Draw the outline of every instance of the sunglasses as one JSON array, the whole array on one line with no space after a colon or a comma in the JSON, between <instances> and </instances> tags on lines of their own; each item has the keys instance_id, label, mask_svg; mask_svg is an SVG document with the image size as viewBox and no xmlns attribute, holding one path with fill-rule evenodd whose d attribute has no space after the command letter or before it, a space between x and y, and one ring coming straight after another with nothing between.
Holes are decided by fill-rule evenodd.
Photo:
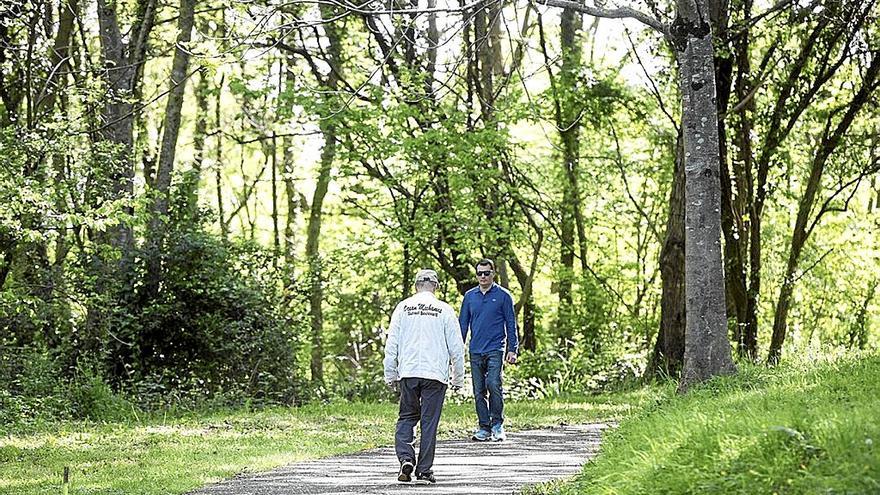
<instances>
[{"instance_id":1,"label":"sunglasses","mask_svg":"<svg viewBox=\"0 0 880 495\"><path fill-rule=\"evenodd\" d=\"M487 270L485 271L476 271L476 275L479 276L489 276L494 272L491 270Z\"/></svg>"}]
</instances>

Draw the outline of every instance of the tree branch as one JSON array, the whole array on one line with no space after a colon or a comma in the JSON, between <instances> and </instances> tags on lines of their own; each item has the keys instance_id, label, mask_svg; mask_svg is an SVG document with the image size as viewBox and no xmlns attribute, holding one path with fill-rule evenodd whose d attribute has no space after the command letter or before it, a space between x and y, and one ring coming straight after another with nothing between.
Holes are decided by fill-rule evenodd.
<instances>
[{"instance_id":1,"label":"tree branch","mask_svg":"<svg viewBox=\"0 0 880 495\"><path fill-rule=\"evenodd\" d=\"M567 0L535 0L538 4L575 10L595 17L621 19L624 18L630 18L635 19L652 28L664 35L668 34L668 27L658 20L644 13L628 7L622 7L615 9L607 9L592 7L573 1Z\"/></svg>"}]
</instances>

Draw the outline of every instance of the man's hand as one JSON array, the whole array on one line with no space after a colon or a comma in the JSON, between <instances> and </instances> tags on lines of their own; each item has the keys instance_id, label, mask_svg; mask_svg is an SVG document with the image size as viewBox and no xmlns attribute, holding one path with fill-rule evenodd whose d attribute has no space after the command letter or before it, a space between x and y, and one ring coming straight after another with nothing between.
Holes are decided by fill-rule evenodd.
<instances>
[{"instance_id":1,"label":"man's hand","mask_svg":"<svg viewBox=\"0 0 880 495\"><path fill-rule=\"evenodd\" d=\"M510 364L515 364L517 360L517 354L514 352L508 352L506 356L506 362Z\"/></svg>"},{"instance_id":2,"label":"man's hand","mask_svg":"<svg viewBox=\"0 0 880 495\"><path fill-rule=\"evenodd\" d=\"M393 381L386 381L386 384L390 390L394 392L398 392L399 390L399 383L398 379Z\"/></svg>"}]
</instances>

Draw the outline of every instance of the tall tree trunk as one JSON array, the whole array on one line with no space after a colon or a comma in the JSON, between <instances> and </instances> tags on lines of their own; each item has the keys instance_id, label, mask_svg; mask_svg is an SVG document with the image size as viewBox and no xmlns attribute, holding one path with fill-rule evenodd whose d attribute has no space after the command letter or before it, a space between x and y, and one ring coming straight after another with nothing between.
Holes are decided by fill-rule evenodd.
<instances>
[{"instance_id":1,"label":"tall tree trunk","mask_svg":"<svg viewBox=\"0 0 880 495\"><path fill-rule=\"evenodd\" d=\"M148 300L155 298L158 293L162 278L162 260L167 224L167 216L169 209L169 196L180 125L182 108L189 65L189 50L187 46L191 38L194 20L195 0L180 0L178 23L178 34L170 77L170 89L165 111L164 130L161 145L155 184L155 196L150 224L150 232L148 241L146 267L145 294Z\"/></svg>"},{"instance_id":2,"label":"tall tree trunk","mask_svg":"<svg viewBox=\"0 0 880 495\"><path fill-rule=\"evenodd\" d=\"M137 4L136 19L128 35L129 42L125 44L118 21L115 1L109 0L98 0L97 7L102 61L104 65L104 77L109 92L102 111L104 122L100 135L102 139L117 146L109 175L112 199L129 198L133 195L134 164L133 159L134 154L133 141L134 123L138 102L132 100L139 92L142 75L142 67L145 61L148 41L154 22L157 0L139 0ZM118 270L110 270L125 278L131 273L132 252L134 241L132 227L124 222L110 229L105 235L99 236L101 241L105 241L121 252ZM126 213L133 214L133 208L126 207Z\"/></svg>"},{"instance_id":3,"label":"tall tree trunk","mask_svg":"<svg viewBox=\"0 0 880 495\"><path fill-rule=\"evenodd\" d=\"M579 32L583 23L581 14L570 9L562 10L561 22L560 45L562 49L562 68L559 74L559 81L554 93L556 109L556 125L562 145L562 195L560 231L560 261L562 268L559 283L559 320L556 327L564 332L559 336L565 340L572 338L573 326L573 297L572 293L575 275L574 266L576 215L577 204L580 200L576 194L577 184L578 163L580 151L580 113L576 107L573 91L577 86L577 76L581 63L581 52Z\"/></svg>"},{"instance_id":4,"label":"tall tree trunk","mask_svg":"<svg viewBox=\"0 0 880 495\"><path fill-rule=\"evenodd\" d=\"M531 351L537 350L537 338L535 328L535 307L533 291L533 286L535 274L537 267L537 261L543 239L543 235L540 229L536 229L539 236L538 242L536 243L532 265L528 273L516 257L511 257L511 267L522 289L522 293L518 302L515 306L516 315L522 312L521 341L521 349Z\"/></svg>"},{"instance_id":5,"label":"tall tree trunk","mask_svg":"<svg viewBox=\"0 0 880 495\"><path fill-rule=\"evenodd\" d=\"M850 102L844 115L832 131L832 115L828 117L823 138L817 148L803 195L800 200L786 268L782 282L774 316L773 331L768 356L768 364L775 364L779 362L786 335L787 319L794 287L799 260L806 243L821 217L827 210L823 207L815 216L812 214L817 198L821 191L821 183L825 167L830 156L837 149L856 116L878 87L878 76L880 76L880 54L874 53L861 82L861 86Z\"/></svg>"},{"instance_id":6,"label":"tall tree trunk","mask_svg":"<svg viewBox=\"0 0 880 495\"><path fill-rule=\"evenodd\" d=\"M492 70L493 64L490 42L490 22L488 9L480 6L474 16L474 34L476 47L476 68L473 81L479 101L484 124L491 121L492 108L494 101L493 74Z\"/></svg>"},{"instance_id":7,"label":"tall tree trunk","mask_svg":"<svg viewBox=\"0 0 880 495\"><path fill-rule=\"evenodd\" d=\"M54 70L46 84L47 94L42 108L51 109L56 103L62 115L68 116L68 102L66 87L75 64L71 62L73 58L73 34L74 21L80 7L77 0L60 1L59 10L59 22L52 51L50 55L50 65ZM54 259L50 267L46 302L52 306L52 317L49 331L45 337L48 346L53 349L59 348L62 338L69 336L71 313L66 292L65 264L69 249L69 236L65 222L58 225L59 231L54 248ZM54 173L52 179L56 189L66 190L68 162L69 157L59 153L53 156L52 160ZM57 213L63 216L68 210L66 194L55 192L55 208ZM41 106L37 104L37 114L41 114Z\"/></svg>"},{"instance_id":8,"label":"tall tree trunk","mask_svg":"<svg viewBox=\"0 0 880 495\"><path fill-rule=\"evenodd\" d=\"M682 95L682 116L685 157L685 262L686 332L684 365L679 390L683 392L692 386L716 375L733 373L736 369L731 357L730 343L727 337L724 279L721 249L719 156L717 110L715 100L714 54L710 21L706 16L708 10L706 0L679 0L676 20L672 30L675 48L680 70L680 83Z\"/></svg>"},{"instance_id":9,"label":"tall tree trunk","mask_svg":"<svg viewBox=\"0 0 880 495\"><path fill-rule=\"evenodd\" d=\"M229 232L228 225L225 220L223 187L222 178L222 172L224 163L223 150L223 135L220 131L224 124L222 119L221 110L222 91L224 86L225 78L225 74L221 76L216 98L214 110L215 135L216 142L214 172L214 178L217 202L217 209L219 225L221 230L221 235L224 240L228 239Z\"/></svg>"},{"instance_id":10,"label":"tall tree trunk","mask_svg":"<svg viewBox=\"0 0 880 495\"><path fill-rule=\"evenodd\" d=\"M573 290L575 246L575 229L578 228L579 240L583 237L583 223L579 216L579 201L577 176L579 159L580 111L576 103L574 92L577 87L577 75L581 65L582 54L579 31L582 27L582 14L566 7L561 14L561 32L560 44L562 52L562 65L558 77L553 75L551 61L547 51L544 35L543 25L539 23L540 42L550 80L553 98L555 122L562 146L562 197L560 205L560 270L558 288L559 305L556 328L563 343L572 337ZM585 262L585 253L581 252L582 262Z\"/></svg>"},{"instance_id":11,"label":"tall tree trunk","mask_svg":"<svg viewBox=\"0 0 880 495\"><path fill-rule=\"evenodd\" d=\"M660 326L647 373L650 378L658 375L676 378L680 375L684 359L686 318L685 293L685 230L684 197L685 183L683 139L680 132L675 144L674 159L673 181L670 191L669 207L664 244L660 254L660 266L662 286Z\"/></svg>"},{"instance_id":12,"label":"tall tree trunk","mask_svg":"<svg viewBox=\"0 0 880 495\"><path fill-rule=\"evenodd\" d=\"M753 177L752 171L754 165L752 143L753 126L752 121L755 110L755 100L750 96L752 91L750 53L750 32L744 29L738 36L734 44L737 70L734 85L734 91L737 97L738 107L735 117L735 143L738 154L733 161L733 175L736 179L736 200L732 204L733 221L738 235L731 239L726 238L726 242L733 242L738 246L734 253L738 258L728 271L729 276L742 278L736 283L745 288L745 310L741 320L738 313L738 352L741 357L746 357L753 361L757 359L757 300L758 292L752 289L752 284L760 284L759 274L750 273L751 267L751 248L752 240L750 207L754 204ZM742 5L744 22L749 22L751 18L752 0L745 0ZM748 258L750 266L745 265ZM755 280L752 275L759 276Z\"/></svg>"},{"instance_id":13,"label":"tall tree trunk","mask_svg":"<svg viewBox=\"0 0 880 495\"><path fill-rule=\"evenodd\" d=\"M337 125L334 117L321 118L319 126L324 138L324 145L321 152L319 168L314 194L311 202L307 233L305 257L309 268L309 310L312 342L311 361L310 365L312 380L316 385L322 385L324 380L323 365L324 352L323 345L323 315L322 311L323 293L323 276L319 245L324 200L331 178L331 172L336 153L337 139ZM334 95L338 89L342 67L342 34L334 21L328 21L324 26L328 43L327 51L330 70L325 83L330 94ZM329 7L321 7L322 18L327 19L335 18L335 10ZM320 78L320 74L315 75Z\"/></svg>"},{"instance_id":14,"label":"tall tree trunk","mask_svg":"<svg viewBox=\"0 0 880 495\"><path fill-rule=\"evenodd\" d=\"M199 185L206 153L206 141L208 129L210 80L207 71L203 70L199 75L199 79L194 91L197 111L193 139L194 154L192 167L185 175L182 186L186 200L187 218L196 219L198 211Z\"/></svg>"},{"instance_id":15,"label":"tall tree trunk","mask_svg":"<svg viewBox=\"0 0 880 495\"><path fill-rule=\"evenodd\" d=\"M297 210L299 206L299 196L293 176L294 165L293 153L291 149L292 145L291 139L286 137L282 139L284 150L282 156L282 174L284 185L286 204L286 212L284 234L284 250L285 262L292 276L296 258L296 249L297 245L296 234L296 228Z\"/></svg>"},{"instance_id":16,"label":"tall tree trunk","mask_svg":"<svg viewBox=\"0 0 880 495\"><path fill-rule=\"evenodd\" d=\"M570 9L565 9L561 16L560 44L562 52L562 66L559 78L560 86L558 96L557 123L563 147L563 221L561 227L563 234L562 248L565 253L562 259L568 286L567 302L570 306L573 301L572 286L575 276L573 257L575 248L575 230L577 231L582 265L586 260L583 219L581 214L578 173L579 175L581 112L574 90L579 87L577 79L582 66L581 30L583 22L582 14ZM573 329L573 321L561 322L560 327L568 329L568 337ZM570 319L573 313L570 307L567 315Z\"/></svg>"},{"instance_id":17,"label":"tall tree trunk","mask_svg":"<svg viewBox=\"0 0 880 495\"><path fill-rule=\"evenodd\" d=\"M3 104L2 113L0 113L0 127L6 128L18 121L17 111L20 100L16 86L8 84L7 79L17 79L15 64L9 63L9 54L7 50L0 48L0 100ZM17 242L15 236L0 231L0 289L4 288L12 269ZM5 22L7 18L20 14L20 6L16 10L10 9L0 16L0 46L12 46L13 43L9 23ZM6 69L12 65L12 72L8 75Z\"/></svg>"},{"instance_id":18,"label":"tall tree trunk","mask_svg":"<svg viewBox=\"0 0 880 495\"><path fill-rule=\"evenodd\" d=\"M733 162L734 171L740 172L742 168L736 164L741 155L732 160L729 154L729 146L728 123L733 119L729 117L718 120L719 134L719 153L721 196L721 226L725 241L724 246L724 261L727 309L735 321L733 338L742 354L743 348L743 331L747 323L747 293L745 255L745 243L748 237L744 231L743 220L744 215L743 176L738 174L734 177L729 163ZM725 116L729 113L730 99L734 89L734 64L742 62L740 55L742 41L748 34L748 29L741 29L731 32L728 26L730 15L728 1L710 3L713 32L718 43L728 49L716 54L715 63L717 114ZM742 78L742 66L737 66L737 89ZM744 9L751 8L745 4Z\"/></svg>"},{"instance_id":19,"label":"tall tree trunk","mask_svg":"<svg viewBox=\"0 0 880 495\"><path fill-rule=\"evenodd\" d=\"M77 0L62 0L59 5L59 22L52 49L49 55L49 63L53 70L45 82L46 93L44 98L36 100L36 111L38 115L45 111L51 111L56 100L64 94L68 73L71 67L69 60L71 56L72 35L75 18L79 7Z\"/></svg>"},{"instance_id":20,"label":"tall tree trunk","mask_svg":"<svg viewBox=\"0 0 880 495\"><path fill-rule=\"evenodd\" d=\"M737 324L734 328L734 340L739 342L740 323L745 315L745 283L736 239L740 234L736 231L735 220L737 215L734 211L734 195L732 191L733 183L730 178L727 121L723 119L718 119L718 132L720 179L721 229L724 237L723 252L726 305L728 314L735 318ZM716 54L715 61L716 101L717 115L725 115L729 109L730 98L732 91L733 59L732 53ZM727 26L713 21L713 33L718 33L717 39L723 40Z\"/></svg>"},{"instance_id":21,"label":"tall tree trunk","mask_svg":"<svg viewBox=\"0 0 880 495\"><path fill-rule=\"evenodd\" d=\"M319 251L319 243L321 228L323 201L328 189L336 147L336 130L334 125L323 124L322 131L325 141L321 154L319 170L316 185L311 204L307 233L305 257L308 263L310 279L309 292L309 311L312 336L311 371L313 381L317 384L323 383L323 316L322 312L323 290L322 262Z\"/></svg>"},{"instance_id":22,"label":"tall tree trunk","mask_svg":"<svg viewBox=\"0 0 880 495\"><path fill-rule=\"evenodd\" d=\"M271 157L271 214L273 229L273 261L272 259L273 268L277 268L279 258L281 254L281 249L279 223L278 186L278 180L277 173L278 169L277 158L277 139L276 132L273 130L270 149Z\"/></svg>"},{"instance_id":23,"label":"tall tree trunk","mask_svg":"<svg viewBox=\"0 0 880 495\"><path fill-rule=\"evenodd\" d=\"M134 137L135 120L140 108L140 90L149 37L154 24L157 0L136 0L134 20L124 37L118 21L117 4L112 0L98 0L97 7L102 73L107 92L103 102L100 126L92 134L93 140L109 145L110 153L104 169L99 171L100 177L98 184L109 184L106 191L100 191L94 196L105 197L111 201L132 199L134 190L134 158L135 154ZM133 228L126 220L101 232L89 231L97 245L112 248L99 250L88 260L95 279L93 292L107 298L110 304L120 306L133 306L135 289ZM92 303L88 305L84 332L79 335L78 355L98 353L105 344L108 308L105 304ZM128 373L125 365L135 362L133 343L138 336L130 332L116 332L117 338L108 342L106 353L111 356L109 366L111 375L119 380ZM134 206L128 205L122 208L124 213L133 216Z\"/></svg>"}]
</instances>

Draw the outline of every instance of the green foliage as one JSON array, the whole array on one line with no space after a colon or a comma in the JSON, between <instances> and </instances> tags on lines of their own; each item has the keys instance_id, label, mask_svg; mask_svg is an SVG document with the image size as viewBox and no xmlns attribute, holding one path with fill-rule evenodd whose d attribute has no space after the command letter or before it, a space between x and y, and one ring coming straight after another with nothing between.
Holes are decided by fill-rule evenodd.
<instances>
[{"instance_id":1,"label":"green foliage","mask_svg":"<svg viewBox=\"0 0 880 495\"><path fill-rule=\"evenodd\" d=\"M443 272L445 300L457 307L460 288L473 283L468 264L480 257L517 257L525 268L536 255L534 293L538 350L507 371L512 396L554 396L617 386L639 375L658 326L659 278L657 267L668 205L677 112L676 77L668 46L652 33L636 35L632 53L652 53L645 75L627 56L616 58L614 39L592 39L599 30L583 29L576 50L561 50L553 20L545 23L548 62L558 79L552 94L532 26L508 40L475 40L473 30L443 25L437 61L432 61L421 25L414 37L383 45L380 33L334 7L322 9L333 20L314 30L301 22L321 14L319 6L223 4L200 14L192 61L208 68L205 108L186 95L174 168L188 179L176 186L167 222L170 233L161 256L163 282L156 298L143 292L149 236L158 139L163 133L168 64L175 38L174 23L158 22L150 35L141 89L130 97L136 116L130 149L104 138L121 131L104 118L104 104L122 96L108 93L104 70L85 70L101 57L93 4L73 27L69 65L50 64L59 5L30 3L4 22L0 146L0 344L24 378L9 373L0 384L10 417L114 417L117 393L145 406L297 402L326 397L388 399L381 378L382 335L393 305L408 292L413 270L427 265ZM755 162L767 150L772 153L761 236L760 345L765 344L789 249L793 218L808 168L827 121L839 122L869 60L876 6L861 32L849 33L862 3L784 6L760 23L746 22L741 4L730 5L731 25L748 27L738 39L751 42L752 76L770 51L765 80L745 82L752 108L726 114L729 167L742 165L734 137L742 114L750 121ZM838 195L803 251L789 320L786 353L878 349L878 272L876 186L865 177L858 190ZM269 250L272 214L292 219L290 259L301 255L313 170L331 130L336 143L332 184L324 205L320 249L323 271L326 390L305 390L311 336L305 306L309 282L297 279L306 267ZM579 201L584 217L584 268L560 269L560 222L570 214L558 131L578 121ZM876 104L864 109L826 166L822 195L847 183L876 156ZM802 46L811 50L790 92L805 104L787 101L778 122L770 119ZM561 281L572 281L574 305L560 308L556 290ZM272 183L279 205L269 201L270 163L288 183ZM188 194L201 206L223 204L224 213L189 211ZM839 64L840 70L811 91L818 71ZM119 22L132 22L134 3L116 5ZM791 127L781 143L768 142L769 134ZM403 33L411 23L406 17L389 17ZM718 56L736 55L728 43L718 43ZM520 66L507 66L517 48L524 50ZM517 300L525 289L508 273ZM211 109L202 132L192 123ZM481 92L492 72L491 102ZM578 59L576 66L561 72L560 62ZM194 142L204 144L196 168ZM491 45L490 59L474 52Z\"/></svg>"},{"instance_id":2,"label":"green foliage","mask_svg":"<svg viewBox=\"0 0 880 495\"><path fill-rule=\"evenodd\" d=\"M638 493L682 494L691 493L772 493L787 494L828 493L873 493L880 490L880 458L874 444L880 435L875 413L880 407L880 390L876 378L880 370L880 358L864 356L815 365L792 365L770 370L761 367L741 366L739 376L716 379L684 396L675 396L672 384L666 388L667 396L621 424L620 428L607 436L602 456L588 465L577 481L549 493L633 494Z\"/></svg>"},{"instance_id":3,"label":"green foliage","mask_svg":"<svg viewBox=\"0 0 880 495\"><path fill-rule=\"evenodd\" d=\"M81 367L70 385L69 393L71 409L69 414L73 418L79 418L100 421L108 421L122 419L132 410L132 404L114 392L94 368Z\"/></svg>"},{"instance_id":4,"label":"green foliage","mask_svg":"<svg viewBox=\"0 0 880 495\"><path fill-rule=\"evenodd\" d=\"M0 384L4 385L0 391L0 422L15 428L26 428L49 423L58 419L89 419L99 421L115 420L123 417L132 409L130 403L112 391L95 369L84 362L72 374L66 373L61 364L64 360L51 357L45 352L35 349L7 349L0 356Z\"/></svg>"},{"instance_id":5,"label":"green foliage","mask_svg":"<svg viewBox=\"0 0 880 495\"><path fill-rule=\"evenodd\" d=\"M644 370L645 355L639 352L630 352L612 347L611 343L597 352L590 351L590 346L584 343L582 337L577 337L569 343L565 351L548 346L536 352L523 352L516 365L505 369L505 393L517 398L550 398L564 396L568 394L583 394L622 389L630 386L639 380Z\"/></svg>"},{"instance_id":6,"label":"green foliage","mask_svg":"<svg viewBox=\"0 0 880 495\"><path fill-rule=\"evenodd\" d=\"M293 318L301 306L285 308L281 300L274 295L271 262L264 251L251 244L230 244L199 230L180 229L170 234L165 258L166 278L159 300L145 308L139 320L139 356L141 396L153 401L169 400L172 392L188 394L192 397L212 397L239 404L245 398L274 403L291 403L299 399L297 387L303 378L297 374L296 353L306 329L302 319Z\"/></svg>"}]
</instances>

